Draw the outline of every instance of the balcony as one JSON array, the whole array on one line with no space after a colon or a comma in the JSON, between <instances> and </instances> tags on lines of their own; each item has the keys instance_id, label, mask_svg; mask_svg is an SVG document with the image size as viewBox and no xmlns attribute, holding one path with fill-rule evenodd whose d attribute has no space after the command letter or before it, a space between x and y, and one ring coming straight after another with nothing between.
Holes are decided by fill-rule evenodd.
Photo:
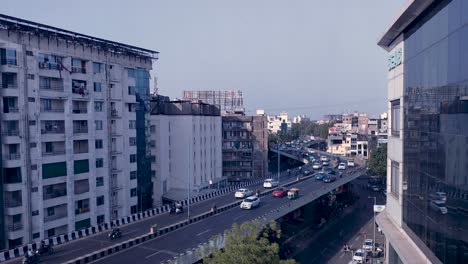
<instances>
[{"instance_id":1,"label":"balcony","mask_svg":"<svg viewBox=\"0 0 468 264\"><path fill-rule=\"evenodd\" d=\"M111 111L111 116L114 117L119 117L119 112L117 110L113 109Z\"/></svg>"},{"instance_id":2,"label":"balcony","mask_svg":"<svg viewBox=\"0 0 468 264\"><path fill-rule=\"evenodd\" d=\"M9 154L5 154L3 157L4 160L19 160L21 157L19 153L7 153Z\"/></svg>"},{"instance_id":3,"label":"balcony","mask_svg":"<svg viewBox=\"0 0 468 264\"><path fill-rule=\"evenodd\" d=\"M19 136L19 130L5 130L7 131L2 131L2 135L7 136Z\"/></svg>"},{"instance_id":4,"label":"balcony","mask_svg":"<svg viewBox=\"0 0 468 264\"><path fill-rule=\"evenodd\" d=\"M87 109L85 108L76 108L75 110L75 108L71 111L75 114L85 114L87 113Z\"/></svg>"},{"instance_id":5,"label":"balcony","mask_svg":"<svg viewBox=\"0 0 468 264\"><path fill-rule=\"evenodd\" d=\"M74 127L73 129L73 133L76 134L87 134L88 132L88 127Z\"/></svg>"},{"instance_id":6,"label":"balcony","mask_svg":"<svg viewBox=\"0 0 468 264\"><path fill-rule=\"evenodd\" d=\"M5 196L4 204L6 208L10 208L21 207L22 205L21 197L13 198L15 197L8 197L8 193L12 193L10 192L5 192ZM19 190L18 192L20 192Z\"/></svg>"},{"instance_id":7,"label":"balcony","mask_svg":"<svg viewBox=\"0 0 468 264\"><path fill-rule=\"evenodd\" d=\"M83 97L87 97L89 94L89 92L87 88L87 84L86 81L76 80L72 80L72 93L81 95Z\"/></svg>"},{"instance_id":8,"label":"balcony","mask_svg":"<svg viewBox=\"0 0 468 264\"><path fill-rule=\"evenodd\" d=\"M6 113L17 113L19 112L19 108L17 107L10 107L6 106L8 107L4 107L3 112Z\"/></svg>"},{"instance_id":9,"label":"balcony","mask_svg":"<svg viewBox=\"0 0 468 264\"><path fill-rule=\"evenodd\" d=\"M0 60L0 64L3 65L15 65L15 66L17 65L17 61L16 58L1 58Z\"/></svg>"},{"instance_id":10,"label":"balcony","mask_svg":"<svg viewBox=\"0 0 468 264\"><path fill-rule=\"evenodd\" d=\"M62 134L66 131L65 130L64 128L55 128L51 129L41 129L41 133L44 134Z\"/></svg>"},{"instance_id":11,"label":"balcony","mask_svg":"<svg viewBox=\"0 0 468 264\"><path fill-rule=\"evenodd\" d=\"M67 217L67 213L66 212L63 214L56 214L49 216L44 216L44 222L48 222L63 218L66 218Z\"/></svg>"},{"instance_id":12,"label":"balcony","mask_svg":"<svg viewBox=\"0 0 468 264\"><path fill-rule=\"evenodd\" d=\"M2 73L1 76L1 87L5 89L16 89L17 87L17 74L15 73Z\"/></svg>"},{"instance_id":13,"label":"balcony","mask_svg":"<svg viewBox=\"0 0 468 264\"><path fill-rule=\"evenodd\" d=\"M42 156L52 156L63 155L67 152L64 150L52 150L54 151L50 151L42 152Z\"/></svg>"},{"instance_id":14,"label":"balcony","mask_svg":"<svg viewBox=\"0 0 468 264\"><path fill-rule=\"evenodd\" d=\"M65 218L68 216L67 209L67 204L63 204L59 205L50 207L44 209L44 222L48 222L63 218Z\"/></svg>"},{"instance_id":15,"label":"balcony","mask_svg":"<svg viewBox=\"0 0 468 264\"><path fill-rule=\"evenodd\" d=\"M43 197L44 200L47 200L56 198L68 195L66 189L54 189L49 192L44 192Z\"/></svg>"},{"instance_id":16,"label":"balcony","mask_svg":"<svg viewBox=\"0 0 468 264\"><path fill-rule=\"evenodd\" d=\"M38 62L38 67L41 69L58 70L60 69L60 67L58 63L44 62Z\"/></svg>"},{"instance_id":17,"label":"balcony","mask_svg":"<svg viewBox=\"0 0 468 264\"><path fill-rule=\"evenodd\" d=\"M21 223L10 223L12 224L7 224L7 230L10 232L21 230L23 229L23 224Z\"/></svg>"}]
</instances>

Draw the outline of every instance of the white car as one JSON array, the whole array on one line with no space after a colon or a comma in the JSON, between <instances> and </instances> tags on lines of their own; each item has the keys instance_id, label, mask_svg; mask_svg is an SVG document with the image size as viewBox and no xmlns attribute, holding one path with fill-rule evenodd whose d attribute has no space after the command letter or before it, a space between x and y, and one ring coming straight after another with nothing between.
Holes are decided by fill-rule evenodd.
<instances>
[{"instance_id":1,"label":"white car","mask_svg":"<svg viewBox=\"0 0 468 264\"><path fill-rule=\"evenodd\" d=\"M366 239L363 244L363 247L362 248L366 251L372 251L373 247L373 240L371 239Z\"/></svg>"},{"instance_id":2,"label":"white car","mask_svg":"<svg viewBox=\"0 0 468 264\"><path fill-rule=\"evenodd\" d=\"M328 160L327 156L321 156L320 160L323 161L328 161Z\"/></svg>"},{"instance_id":3,"label":"white car","mask_svg":"<svg viewBox=\"0 0 468 264\"><path fill-rule=\"evenodd\" d=\"M244 189L240 189L235 192L235 198L245 198L253 195L253 191L248 189L242 188Z\"/></svg>"},{"instance_id":4,"label":"white car","mask_svg":"<svg viewBox=\"0 0 468 264\"><path fill-rule=\"evenodd\" d=\"M445 203L447 201L447 197L445 192L436 192L431 194L430 195L430 199L436 201L441 201Z\"/></svg>"},{"instance_id":5,"label":"white car","mask_svg":"<svg viewBox=\"0 0 468 264\"><path fill-rule=\"evenodd\" d=\"M279 184L279 182L275 180L271 179L266 179L265 181L264 179L263 187L266 188L273 188L278 186Z\"/></svg>"},{"instance_id":6,"label":"white car","mask_svg":"<svg viewBox=\"0 0 468 264\"><path fill-rule=\"evenodd\" d=\"M321 169L322 167L323 166L319 163L314 163L312 166L313 169Z\"/></svg>"},{"instance_id":7,"label":"white car","mask_svg":"<svg viewBox=\"0 0 468 264\"><path fill-rule=\"evenodd\" d=\"M350 167L354 167L355 165L354 160L348 160L347 162L347 166Z\"/></svg>"},{"instance_id":8,"label":"white car","mask_svg":"<svg viewBox=\"0 0 468 264\"><path fill-rule=\"evenodd\" d=\"M338 168L338 170L345 170L346 169L346 165L343 161L342 163L339 163Z\"/></svg>"},{"instance_id":9,"label":"white car","mask_svg":"<svg viewBox=\"0 0 468 264\"><path fill-rule=\"evenodd\" d=\"M430 205L431 209L439 213L444 215L448 213L448 209L446 208L445 203L444 201L436 200L432 201L431 200Z\"/></svg>"},{"instance_id":10,"label":"white car","mask_svg":"<svg viewBox=\"0 0 468 264\"><path fill-rule=\"evenodd\" d=\"M361 249L357 249L354 254L352 260L356 263L363 263L364 257L364 253Z\"/></svg>"},{"instance_id":11,"label":"white car","mask_svg":"<svg viewBox=\"0 0 468 264\"><path fill-rule=\"evenodd\" d=\"M255 207L258 207L260 203L260 199L258 197L254 196L251 196L243 200L241 204L240 203L240 208L243 209L251 209Z\"/></svg>"},{"instance_id":12,"label":"white car","mask_svg":"<svg viewBox=\"0 0 468 264\"><path fill-rule=\"evenodd\" d=\"M329 162L327 161L322 161L322 165L324 166L328 166L329 164Z\"/></svg>"}]
</instances>

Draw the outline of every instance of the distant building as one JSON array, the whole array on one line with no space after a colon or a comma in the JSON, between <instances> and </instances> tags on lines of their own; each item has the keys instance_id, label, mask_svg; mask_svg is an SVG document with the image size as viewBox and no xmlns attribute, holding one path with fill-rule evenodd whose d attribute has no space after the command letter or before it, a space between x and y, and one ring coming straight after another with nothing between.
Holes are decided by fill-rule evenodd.
<instances>
[{"instance_id":1,"label":"distant building","mask_svg":"<svg viewBox=\"0 0 468 264\"><path fill-rule=\"evenodd\" d=\"M153 179L154 183L154 204L158 205L163 201L182 200L186 198L188 189L193 193L217 186L218 183L223 181L222 172L222 139L220 111L216 106L198 102L182 101L168 101L164 98L156 97L152 101L151 124L150 128L151 136L152 169L158 172Z\"/></svg>"},{"instance_id":2,"label":"distant building","mask_svg":"<svg viewBox=\"0 0 468 264\"><path fill-rule=\"evenodd\" d=\"M272 133L276 133L279 131L287 131L291 128L292 124L292 123L288 118L288 113L286 112L282 112L277 116L268 116L268 130Z\"/></svg>"},{"instance_id":3,"label":"distant building","mask_svg":"<svg viewBox=\"0 0 468 264\"><path fill-rule=\"evenodd\" d=\"M183 91L183 100L193 101L191 102L199 101L208 104L215 105L220 109L221 115L223 115L228 112L246 112L243 103L243 96L242 91L234 91L230 90L224 91L210 91Z\"/></svg>"},{"instance_id":4,"label":"distant building","mask_svg":"<svg viewBox=\"0 0 468 264\"><path fill-rule=\"evenodd\" d=\"M310 121L310 118L306 117L308 116L303 115L300 115L293 117L292 123L294 124L298 123L307 122L305 121Z\"/></svg>"},{"instance_id":5,"label":"distant building","mask_svg":"<svg viewBox=\"0 0 468 264\"><path fill-rule=\"evenodd\" d=\"M330 121L334 121L341 122L343 118L343 114L328 114L324 116L324 119Z\"/></svg>"},{"instance_id":6,"label":"distant building","mask_svg":"<svg viewBox=\"0 0 468 264\"><path fill-rule=\"evenodd\" d=\"M265 175L268 171L268 140L267 117L263 115L251 116L246 116L241 112L236 114L226 115L222 117L223 142L223 176L230 181L243 181L261 177Z\"/></svg>"}]
</instances>

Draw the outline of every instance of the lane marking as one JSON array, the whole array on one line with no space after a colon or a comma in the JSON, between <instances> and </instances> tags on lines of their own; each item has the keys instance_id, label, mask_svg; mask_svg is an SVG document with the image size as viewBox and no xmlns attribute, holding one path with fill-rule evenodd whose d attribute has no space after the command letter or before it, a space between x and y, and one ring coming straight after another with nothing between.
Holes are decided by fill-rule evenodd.
<instances>
[{"instance_id":1,"label":"lane marking","mask_svg":"<svg viewBox=\"0 0 468 264\"><path fill-rule=\"evenodd\" d=\"M160 253L162 252L160 251L158 251L158 252L151 254L145 257L145 259L147 259L151 257Z\"/></svg>"},{"instance_id":2,"label":"lane marking","mask_svg":"<svg viewBox=\"0 0 468 264\"><path fill-rule=\"evenodd\" d=\"M359 240L359 236L357 236L354 240L354 241L358 241Z\"/></svg>"},{"instance_id":3,"label":"lane marking","mask_svg":"<svg viewBox=\"0 0 468 264\"><path fill-rule=\"evenodd\" d=\"M241 218L245 216L243 215L240 216L235 218L232 220L236 221Z\"/></svg>"},{"instance_id":4,"label":"lane marking","mask_svg":"<svg viewBox=\"0 0 468 264\"><path fill-rule=\"evenodd\" d=\"M207 229L209 230L206 230L196 235L197 236L199 236L210 231L211 231L211 229Z\"/></svg>"}]
</instances>

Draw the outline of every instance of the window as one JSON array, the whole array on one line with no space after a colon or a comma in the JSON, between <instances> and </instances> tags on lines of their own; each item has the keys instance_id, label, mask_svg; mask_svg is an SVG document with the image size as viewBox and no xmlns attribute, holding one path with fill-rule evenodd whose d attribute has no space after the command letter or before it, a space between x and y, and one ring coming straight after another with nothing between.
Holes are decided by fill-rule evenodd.
<instances>
[{"instance_id":1,"label":"window","mask_svg":"<svg viewBox=\"0 0 468 264\"><path fill-rule=\"evenodd\" d=\"M130 157L130 163L135 163L136 161L136 154L131 154Z\"/></svg>"},{"instance_id":2,"label":"window","mask_svg":"<svg viewBox=\"0 0 468 264\"><path fill-rule=\"evenodd\" d=\"M38 165L35 164L31 165L31 170L37 170L37 166Z\"/></svg>"},{"instance_id":3,"label":"window","mask_svg":"<svg viewBox=\"0 0 468 264\"><path fill-rule=\"evenodd\" d=\"M391 193L395 195L397 199L399 196L399 164L398 162L392 161L391 164Z\"/></svg>"},{"instance_id":4,"label":"window","mask_svg":"<svg viewBox=\"0 0 468 264\"><path fill-rule=\"evenodd\" d=\"M27 79L35 80L34 79L35 75L33 74L27 74Z\"/></svg>"},{"instance_id":5,"label":"window","mask_svg":"<svg viewBox=\"0 0 468 264\"><path fill-rule=\"evenodd\" d=\"M36 148L37 144L38 143L33 142L35 143L30 143L30 148Z\"/></svg>"},{"instance_id":6,"label":"window","mask_svg":"<svg viewBox=\"0 0 468 264\"><path fill-rule=\"evenodd\" d=\"M103 215L98 215L97 218L97 224L103 224L105 220L105 216Z\"/></svg>"},{"instance_id":7,"label":"window","mask_svg":"<svg viewBox=\"0 0 468 264\"><path fill-rule=\"evenodd\" d=\"M135 95L135 87L131 86L128 86L128 94L131 95Z\"/></svg>"},{"instance_id":8,"label":"window","mask_svg":"<svg viewBox=\"0 0 468 264\"><path fill-rule=\"evenodd\" d=\"M136 179L137 177L137 172L135 171L130 171L130 180Z\"/></svg>"},{"instance_id":9,"label":"window","mask_svg":"<svg viewBox=\"0 0 468 264\"><path fill-rule=\"evenodd\" d=\"M156 177L156 171L152 170L151 171L151 177L154 178Z\"/></svg>"},{"instance_id":10,"label":"window","mask_svg":"<svg viewBox=\"0 0 468 264\"><path fill-rule=\"evenodd\" d=\"M97 177L96 180L96 187L99 187L104 185L104 178L102 177Z\"/></svg>"},{"instance_id":11,"label":"window","mask_svg":"<svg viewBox=\"0 0 468 264\"><path fill-rule=\"evenodd\" d=\"M36 125L36 121L34 120L29 120L29 126L35 126Z\"/></svg>"},{"instance_id":12,"label":"window","mask_svg":"<svg viewBox=\"0 0 468 264\"><path fill-rule=\"evenodd\" d=\"M393 136L397 136L397 138L400 134L400 100L396 100L391 102L391 117L390 115L391 121L391 135Z\"/></svg>"},{"instance_id":13,"label":"window","mask_svg":"<svg viewBox=\"0 0 468 264\"><path fill-rule=\"evenodd\" d=\"M102 92L102 88L101 83L94 82L94 92Z\"/></svg>"},{"instance_id":14,"label":"window","mask_svg":"<svg viewBox=\"0 0 468 264\"><path fill-rule=\"evenodd\" d=\"M150 132L154 133L156 129L155 125L151 125L150 128Z\"/></svg>"},{"instance_id":15,"label":"window","mask_svg":"<svg viewBox=\"0 0 468 264\"><path fill-rule=\"evenodd\" d=\"M129 140L129 145L131 146L135 146L136 144L136 137L130 137Z\"/></svg>"},{"instance_id":16,"label":"window","mask_svg":"<svg viewBox=\"0 0 468 264\"><path fill-rule=\"evenodd\" d=\"M135 78L135 69L129 68L127 69L128 75L128 77L131 78Z\"/></svg>"},{"instance_id":17,"label":"window","mask_svg":"<svg viewBox=\"0 0 468 264\"><path fill-rule=\"evenodd\" d=\"M133 197L137 196L137 189L136 188L132 188L130 191L130 196Z\"/></svg>"},{"instance_id":18,"label":"window","mask_svg":"<svg viewBox=\"0 0 468 264\"><path fill-rule=\"evenodd\" d=\"M102 63L93 62L93 72L94 74L99 73L103 72L102 71Z\"/></svg>"},{"instance_id":19,"label":"window","mask_svg":"<svg viewBox=\"0 0 468 264\"><path fill-rule=\"evenodd\" d=\"M129 129L136 129L136 120L129 120Z\"/></svg>"},{"instance_id":20,"label":"window","mask_svg":"<svg viewBox=\"0 0 468 264\"><path fill-rule=\"evenodd\" d=\"M77 174L89 172L89 163L88 159L84 159L86 160L75 160L74 163L74 173Z\"/></svg>"},{"instance_id":21,"label":"window","mask_svg":"<svg viewBox=\"0 0 468 264\"><path fill-rule=\"evenodd\" d=\"M95 164L96 164L96 168L100 168L103 167L104 163L103 158L97 158Z\"/></svg>"},{"instance_id":22,"label":"window","mask_svg":"<svg viewBox=\"0 0 468 264\"><path fill-rule=\"evenodd\" d=\"M31 192L38 192L38 187L32 187L31 190Z\"/></svg>"},{"instance_id":23,"label":"window","mask_svg":"<svg viewBox=\"0 0 468 264\"><path fill-rule=\"evenodd\" d=\"M40 238L40 234L38 231L37 233L33 233L32 237L33 239L37 239Z\"/></svg>"},{"instance_id":24,"label":"window","mask_svg":"<svg viewBox=\"0 0 468 264\"><path fill-rule=\"evenodd\" d=\"M42 175L43 179L65 176L67 175L67 169L66 162L57 162L59 163L54 163L42 164Z\"/></svg>"},{"instance_id":25,"label":"window","mask_svg":"<svg viewBox=\"0 0 468 264\"><path fill-rule=\"evenodd\" d=\"M73 58L72 59L72 66L71 71L74 73L81 73L85 74L86 72L86 61L84 60Z\"/></svg>"},{"instance_id":26,"label":"window","mask_svg":"<svg viewBox=\"0 0 468 264\"><path fill-rule=\"evenodd\" d=\"M5 65L17 65L16 53L16 49L2 48L0 50L0 64Z\"/></svg>"},{"instance_id":27,"label":"window","mask_svg":"<svg viewBox=\"0 0 468 264\"><path fill-rule=\"evenodd\" d=\"M47 210L47 216L51 216L55 215L55 208L53 207L48 207Z\"/></svg>"},{"instance_id":28,"label":"window","mask_svg":"<svg viewBox=\"0 0 468 264\"><path fill-rule=\"evenodd\" d=\"M98 130L103 130L103 122L100 120L95 120L95 129Z\"/></svg>"},{"instance_id":29,"label":"window","mask_svg":"<svg viewBox=\"0 0 468 264\"><path fill-rule=\"evenodd\" d=\"M96 206L104 205L104 196L98 196L96 199Z\"/></svg>"},{"instance_id":30,"label":"window","mask_svg":"<svg viewBox=\"0 0 468 264\"><path fill-rule=\"evenodd\" d=\"M136 214L137 212L137 205L133 205L135 206L131 206L131 214Z\"/></svg>"},{"instance_id":31,"label":"window","mask_svg":"<svg viewBox=\"0 0 468 264\"><path fill-rule=\"evenodd\" d=\"M26 55L29 56L33 56L33 52L29 50L26 50Z\"/></svg>"},{"instance_id":32,"label":"window","mask_svg":"<svg viewBox=\"0 0 468 264\"><path fill-rule=\"evenodd\" d=\"M96 112L102 112L103 110L103 102L99 102L98 101L94 102L95 113Z\"/></svg>"},{"instance_id":33,"label":"window","mask_svg":"<svg viewBox=\"0 0 468 264\"><path fill-rule=\"evenodd\" d=\"M33 211L32 212L32 216L36 216L39 215L39 211L37 210Z\"/></svg>"},{"instance_id":34,"label":"window","mask_svg":"<svg viewBox=\"0 0 468 264\"><path fill-rule=\"evenodd\" d=\"M103 140L99 139L97 140L95 140L95 148L98 149L102 149L103 147Z\"/></svg>"}]
</instances>

